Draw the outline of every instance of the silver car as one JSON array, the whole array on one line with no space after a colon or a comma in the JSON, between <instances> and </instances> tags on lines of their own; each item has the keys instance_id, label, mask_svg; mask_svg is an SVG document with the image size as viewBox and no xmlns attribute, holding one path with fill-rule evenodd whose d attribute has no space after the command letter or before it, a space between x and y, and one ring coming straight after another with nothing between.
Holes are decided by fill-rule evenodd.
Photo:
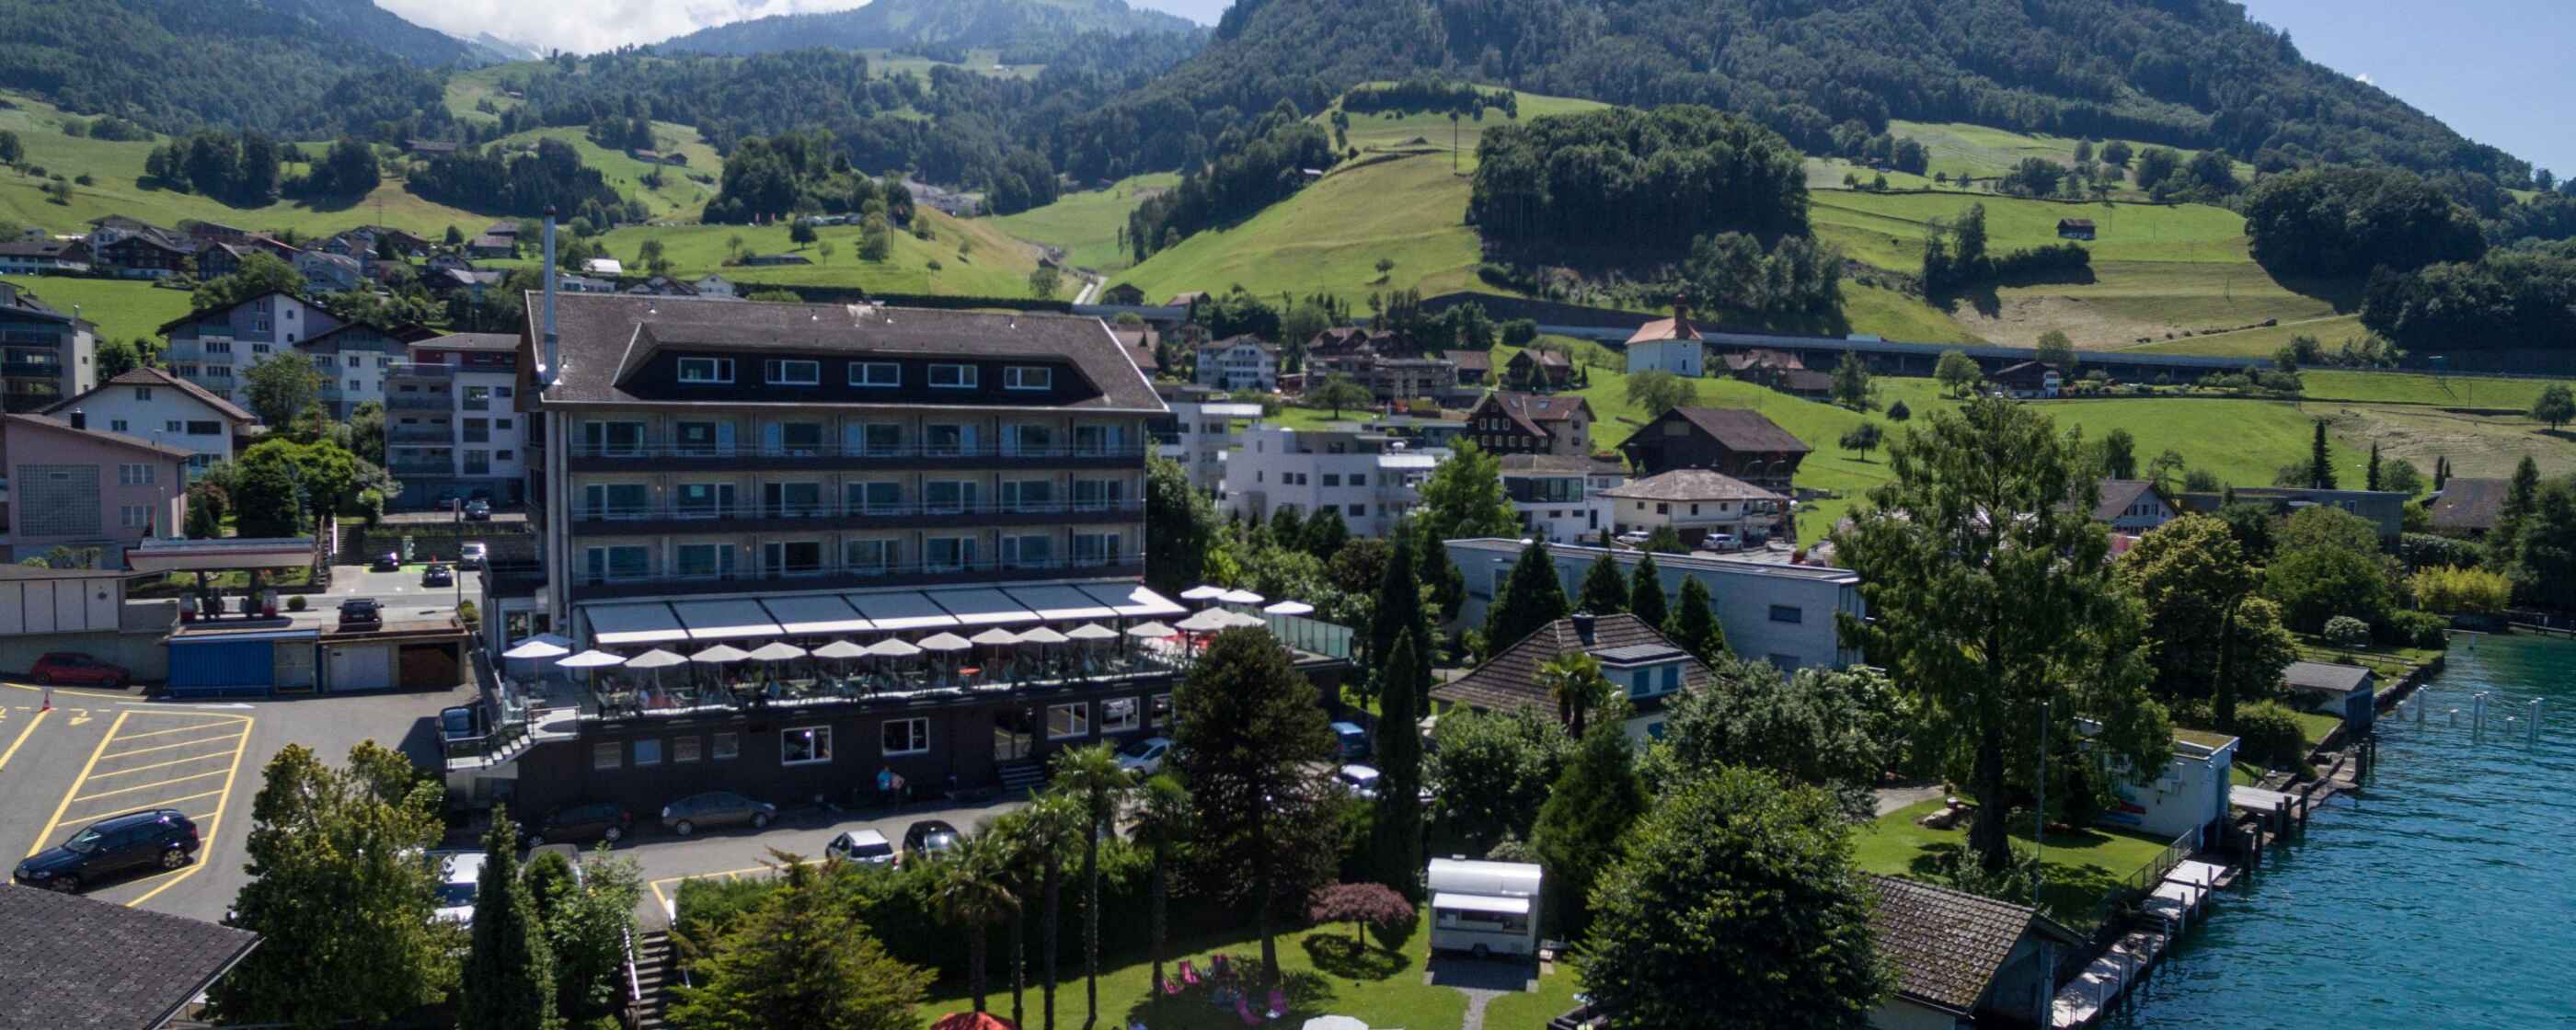
<instances>
[{"instance_id":1,"label":"silver car","mask_svg":"<svg viewBox=\"0 0 2576 1030\"><path fill-rule=\"evenodd\" d=\"M690 796L670 803L660 811L661 822L665 827L682 836L690 836L699 829L747 824L756 829L763 829L775 819L776 807L729 791L713 791Z\"/></svg>"}]
</instances>

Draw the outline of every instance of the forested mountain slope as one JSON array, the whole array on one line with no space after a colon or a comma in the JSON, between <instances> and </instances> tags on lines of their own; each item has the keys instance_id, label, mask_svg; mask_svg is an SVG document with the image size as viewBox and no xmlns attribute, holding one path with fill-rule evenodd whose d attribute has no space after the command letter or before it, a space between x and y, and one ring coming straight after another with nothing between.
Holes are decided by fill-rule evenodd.
<instances>
[{"instance_id":1,"label":"forested mountain slope","mask_svg":"<svg viewBox=\"0 0 2576 1030\"><path fill-rule=\"evenodd\" d=\"M662 51L726 54L763 53L812 47L914 49L1045 47L1082 32L1163 32L1197 35L1204 31L1186 19L1129 5L1122 0L876 0L861 7L828 13L776 15L705 28L657 45Z\"/></svg>"}]
</instances>

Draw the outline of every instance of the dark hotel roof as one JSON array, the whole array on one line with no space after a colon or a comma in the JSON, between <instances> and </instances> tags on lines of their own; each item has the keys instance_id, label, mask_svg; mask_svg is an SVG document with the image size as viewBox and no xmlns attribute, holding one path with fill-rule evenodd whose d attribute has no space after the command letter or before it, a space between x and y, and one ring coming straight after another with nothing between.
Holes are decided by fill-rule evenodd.
<instances>
[{"instance_id":1,"label":"dark hotel roof","mask_svg":"<svg viewBox=\"0 0 2576 1030\"><path fill-rule=\"evenodd\" d=\"M0 885L0 994L9 998L0 1026L150 1030L165 1025L180 1009L249 953L259 940L258 934L210 923L30 887Z\"/></svg>"}]
</instances>

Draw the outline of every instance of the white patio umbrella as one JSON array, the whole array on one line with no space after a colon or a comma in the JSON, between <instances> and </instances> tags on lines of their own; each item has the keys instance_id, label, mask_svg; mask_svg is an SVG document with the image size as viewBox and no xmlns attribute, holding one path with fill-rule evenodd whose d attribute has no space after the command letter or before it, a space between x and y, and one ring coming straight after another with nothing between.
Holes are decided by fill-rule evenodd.
<instances>
[{"instance_id":1,"label":"white patio umbrella","mask_svg":"<svg viewBox=\"0 0 2576 1030\"><path fill-rule=\"evenodd\" d=\"M1224 613L1227 619L1235 626L1250 627L1267 627L1268 621L1260 616L1246 613L1228 611Z\"/></svg>"},{"instance_id":2,"label":"white patio umbrella","mask_svg":"<svg viewBox=\"0 0 2576 1030\"><path fill-rule=\"evenodd\" d=\"M1208 600L1220 598L1227 592L1227 588L1210 584L1204 584L1184 590L1179 597L1185 600Z\"/></svg>"},{"instance_id":3,"label":"white patio umbrella","mask_svg":"<svg viewBox=\"0 0 2576 1030\"><path fill-rule=\"evenodd\" d=\"M1114 630L1095 623L1086 623L1066 632L1065 635L1068 639L1080 641L1099 641L1116 639L1119 634Z\"/></svg>"},{"instance_id":4,"label":"white patio umbrella","mask_svg":"<svg viewBox=\"0 0 2576 1030\"><path fill-rule=\"evenodd\" d=\"M1004 646L1021 642L1021 637L1009 630L998 627L994 627L981 631L969 639L972 644L990 646Z\"/></svg>"},{"instance_id":5,"label":"white patio umbrella","mask_svg":"<svg viewBox=\"0 0 2576 1030\"><path fill-rule=\"evenodd\" d=\"M804 656L808 653L805 648L781 641L774 641L763 645L749 654L750 659L766 662L782 661Z\"/></svg>"},{"instance_id":6,"label":"white patio umbrella","mask_svg":"<svg viewBox=\"0 0 2576 1030\"><path fill-rule=\"evenodd\" d=\"M681 655L657 648L628 659L625 664L629 669L657 669L684 664L689 660Z\"/></svg>"},{"instance_id":7,"label":"white patio umbrella","mask_svg":"<svg viewBox=\"0 0 2576 1030\"><path fill-rule=\"evenodd\" d=\"M588 650L562 659L556 663L559 667L581 669L615 666L623 664L626 660L623 656L597 650Z\"/></svg>"},{"instance_id":8,"label":"white patio umbrella","mask_svg":"<svg viewBox=\"0 0 2576 1030\"><path fill-rule=\"evenodd\" d=\"M903 640L895 638L889 638L867 646L865 650L868 656L899 658L916 656L922 653L922 648Z\"/></svg>"},{"instance_id":9,"label":"white patio umbrella","mask_svg":"<svg viewBox=\"0 0 2576 1030\"><path fill-rule=\"evenodd\" d=\"M1301 601L1288 600L1270 604L1262 610L1267 613L1286 616L1305 615L1316 611L1312 605Z\"/></svg>"},{"instance_id":10,"label":"white patio umbrella","mask_svg":"<svg viewBox=\"0 0 2576 1030\"><path fill-rule=\"evenodd\" d=\"M811 655L818 658L833 659L847 659L863 657L870 653L869 647L847 640L834 640L811 650Z\"/></svg>"},{"instance_id":11,"label":"white patio umbrella","mask_svg":"<svg viewBox=\"0 0 2576 1030\"><path fill-rule=\"evenodd\" d=\"M1370 1030L1369 1023L1353 1017L1338 1015L1326 1015L1311 1018L1303 1023L1301 1030Z\"/></svg>"},{"instance_id":12,"label":"white patio umbrella","mask_svg":"<svg viewBox=\"0 0 2576 1030\"><path fill-rule=\"evenodd\" d=\"M1262 594L1242 589L1234 589L1223 592L1218 598L1222 603L1252 605L1262 603L1265 599Z\"/></svg>"},{"instance_id":13,"label":"white patio umbrella","mask_svg":"<svg viewBox=\"0 0 2576 1030\"><path fill-rule=\"evenodd\" d=\"M1177 631L1172 627L1159 622L1147 622L1128 628L1125 632L1130 636L1145 639L1154 639L1167 638L1177 635Z\"/></svg>"},{"instance_id":14,"label":"white patio umbrella","mask_svg":"<svg viewBox=\"0 0 2576 1030\"><path fill-rule=\"evenodd\" d=\"M540 659L564 656L570 653L569 642L566 638L550 633L543 633L526 638L503 653L504 659Z\"/></svg>"},{"instance_id":15,"label":"white patio umbrella","mask_svg":"<svg viewBox=\"0 0 2576 1030\"><path fill-rule=\"evenodd\" d=\"M752 657L749 653L725 644L719 643L690 655L690 661L701 664L728 664L746 660Z\"/></svg>"},{"instance_id":16,"label":"white patio umbrella","mask_svg":"<svg viewBox=\"0 0 2576 1030\"><path fill-rule=\"evenodd\" d=\"M918 642L919 648L930 651L951 652L969 650L974 644L967 639L951 633L943 632L926 638Z\"/></svg>"},{"instance_id":17,"label":"white patio umbrella","mask_svg":"<svg viewBox=\"0 0 2576 1030\"><path fill-rule=\"evenodd\" d=\"M1213 633L1235 625L1233 618L1229 613L1214 609L1207 609L1194 614L1178 623L1175 628L1179 630L1194 633Z\"/></svg>"},{"instance_id":18,"label":"white patio umbrella","mask_svg":"<svg viewBox=\"0 0 2576 1030\"><path fill-rule=\"evenodd\" d=\"M1038 626L1017 634L1019 643L1047 645L1068 643L1072 638L1066 634L1044 626Z\"/></svg>"}]
</instances>

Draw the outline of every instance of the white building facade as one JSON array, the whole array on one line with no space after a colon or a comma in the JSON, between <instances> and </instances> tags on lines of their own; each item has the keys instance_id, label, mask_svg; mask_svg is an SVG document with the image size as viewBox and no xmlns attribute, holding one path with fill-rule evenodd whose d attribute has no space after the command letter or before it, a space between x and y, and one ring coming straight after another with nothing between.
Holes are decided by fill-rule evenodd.
<instances>
[{"instance_id":1,"label":"white building facade","mask_svg":"<svg viewBox=\"0 0 2576 1030\"><path fill-rule=\"evenodd\" d=\"M1273 393L1278 387L1279 352L1277 347L1249 336L1240 336L1204 344L1196 352L1196 382L1201 385L1228 391L1254 390Z\"/></svg>"},{"instance_id":2,"label":"white building facade","mask_svg":"<svg viewBox=\"0 0 2576 1030\"><path fill-rule=\"evenodd\" d=\"M1842 644L1836 622L1838 612L1864 617L1866 608L1859 591L1860 575L1848 569L1749 559L1659 554L1654 558L1668 596L1677 596L1683 578L1696 578L1708 590L1731 651L1790 670L1813 666L1840 668L1862 661L1859 650ZM1465 580L1467 596L1459 615L1460 625L1479 626L1525 544L1520 539L1451 539L1445 544ZM1549 552L1569 597L1579 593L1583 575L1604 551L1599 547L1550 545ZM1645 552L1622 548L1610 553L1628 575Z\"/></svg>"},{"instance_id":3,"label":"white building facade","mask_svg":"<svg viewBox=\"0 0 2576 1030\"><path fill-rule=\"evenodd\" d=\"M1420 502L1418 487L1448 452L1436 450L1415 451L1381 433L1346 430L1305 431L1261 425L1243 433L1240 446L1226 456L1221 503L1231 514L1244 519L1267 519L1284 506L1307 518L1329 506L1338 512L1354 536L1384 536Z\"/></svg>"}]
</instances>

